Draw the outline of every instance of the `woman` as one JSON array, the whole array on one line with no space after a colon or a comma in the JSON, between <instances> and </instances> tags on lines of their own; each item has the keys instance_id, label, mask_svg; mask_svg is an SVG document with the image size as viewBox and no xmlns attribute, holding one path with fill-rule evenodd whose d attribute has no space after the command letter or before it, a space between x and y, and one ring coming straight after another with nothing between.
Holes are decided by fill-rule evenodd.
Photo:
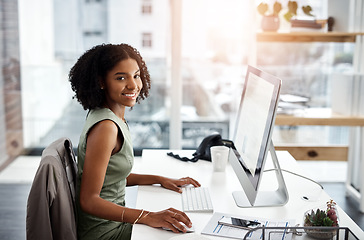
<instances>
[{"instance_id":1,"label":"woman","mask_svg":"<svg viewBox=\"0 0 364 240\"><path fill-rule=\"evenodd\" d=\"M96 46L89 50L80 57L69 73L69 80L78 100L85 110L89 110L84 128L80 138L78 149L78 176L77 199L78 235L80 239L130 239L132 224L144 224L154 227L168 228L175 232L185 232L186 230L181 223L191 228L192 224L185 213L172 208L157 212L150 212L140 209L125 208L125 186L159 184L163 187L174 191L181 192L181 186L191 184L195 186L201 186L198 182L192 178L172 179L154 175L141 175L130 173L133 165L133 150L129 130L125 118L125 111L127 107L132 108L135 104L148 97L151 82L146 64L136 49L126 44L114 45L108 44Z\"/></svg>"}]
</instances>

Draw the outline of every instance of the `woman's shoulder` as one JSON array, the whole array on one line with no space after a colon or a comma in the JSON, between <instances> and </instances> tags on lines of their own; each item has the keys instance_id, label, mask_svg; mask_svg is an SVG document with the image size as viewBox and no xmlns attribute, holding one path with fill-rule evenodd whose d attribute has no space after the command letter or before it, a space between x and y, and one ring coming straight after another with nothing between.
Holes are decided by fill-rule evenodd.
<instances>
[{"instance_id":1,"label":"woman's shoulder","mask_svg":"<svg viewBox=\"0 0 364 240\"><path fill-rule=\"evenodd\" d=\"M93 120L98 121L106 119L115 120L117 118L116 116L110 109L106 108L100 108L91 110L90 111L87 116L87 120Z\"/></svg>"},{"instance_id":2,"label":"woman's shoulder","mask_svg":"<svg viewBox=\"0 0 364 240\"><path fill-rule=\"evenodd\" d=\"M87 117L87 122L92 125L93 125L100 122L104 120L110 120L119 126L123 125L122 124L122 120L115 115L110 109L106 108L97 108L99 109L94 109L90 111Z\"/></svg>"},{"instance_id":3,"label":"woman's shoulder","mask_svg":"<svg viewBox=\"0 0 364 240\"><path fill-rule=\"evenodd\" d=\"M90 116L107 116L111 114L112 113L114 113L108 108L98 108L90 110L89 114L87 115Z\"/></svg>"}]
</instances>

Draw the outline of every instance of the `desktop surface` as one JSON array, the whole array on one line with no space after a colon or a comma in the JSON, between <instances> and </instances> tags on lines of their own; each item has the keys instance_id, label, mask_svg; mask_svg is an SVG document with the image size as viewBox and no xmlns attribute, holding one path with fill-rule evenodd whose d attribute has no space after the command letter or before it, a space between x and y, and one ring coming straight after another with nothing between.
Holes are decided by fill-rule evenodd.
<instances>
[{"instance_id":1,"label":"desktop surface","mask_svg":"<svg viewBox=\"0 0 364 240\"><path fill-rule=\"evenodd\" d=\"M284 172L283 173L289 194L289 198L288 203L283 206L273 207L263 207L241 208L237 207L232 195L232 191L243 190L233 170L229 163L225 172L213 172L212 163L204 160L200 160L196 163L190 162L184 162L167 156L167 150L144 150L141 158L136 160L133 172L135 173L156 174L174 178L186 177L187 176L194 178L200 182L202 186L209 188L210 195L213 203L214 212L218 212L243 216L261 218L268 218L272 220L282 219L287 220L293 219L296 223L302 226L304 213L308 210L326 206L327 201L331 199L324 190L314 183L294 175ZM171 207L182 210L181 194L163 188L159 186L139 186L137 195L136 208L143 209L150 211L160 211ZM134 225L132 235L132 239L145 239L146 235L150 239L171 239L171 238L184 235L188 240L188 234L199 235L213 215L213 213L187 213L191 220L195 229L195 233L177 234L160 229L154 228L139 224ZM304 175L297 164L294 158L286 151L277 151L277 156L282 169L291 171L299 174ZM347 227L360 239L364 239L364 233L352 219L338 206L340 222L340 226ZM272 190L278 186L274 171L265 172L260 186L262 190ZM194 151L183 150L181 151L172 151L183 156L191 156ZM269 155L264 169L271 169L273 166ZM207 235L200 235L208 239L224 239L224 238Z\"/></svg>"}]
</instances>

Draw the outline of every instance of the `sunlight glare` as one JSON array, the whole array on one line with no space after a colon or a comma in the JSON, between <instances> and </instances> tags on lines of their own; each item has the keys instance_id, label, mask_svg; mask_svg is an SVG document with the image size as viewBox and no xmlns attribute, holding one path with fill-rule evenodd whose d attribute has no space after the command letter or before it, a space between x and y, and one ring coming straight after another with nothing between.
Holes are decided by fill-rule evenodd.
<instances>
[{"instance_id":1,"label":"sunlight glare","mask_svg":"<svg viewBox=\"0 0 364 240\"><path fill-rule=\"evenodd\" d=\"M229 55L232 59L239 58L236 60L240 61L242 56L234 56L234 54L239 54L247 48L252 37L253 30L256 29L254 22L254 12L251 8L255 8L254 1L230 0L185 0L183 3L183 35L182 33L184 51L189 56L199 58L209 58L222 52Z\"/></svg>"}]
</instances>

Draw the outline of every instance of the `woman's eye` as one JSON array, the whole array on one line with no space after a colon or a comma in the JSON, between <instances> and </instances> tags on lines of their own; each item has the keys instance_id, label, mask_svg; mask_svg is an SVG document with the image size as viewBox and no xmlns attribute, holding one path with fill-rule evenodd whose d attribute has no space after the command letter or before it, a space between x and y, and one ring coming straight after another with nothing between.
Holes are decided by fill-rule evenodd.
<instances>
[{"instance_id":1,"label":"woman's eye","mask_svg":"<svg viewBox=\"0 0 364 240\"><path fill-rule=\"evenodd\" d=\"M140 75L135 75L134 77L135 79L139 79L140 77Z\"/></svg>"},{"instance_id":2,"label":"woman's eye","mask_svg":"<svg viewBox=\"0 0 364 240\"><path fill-rule=\"evenodd\" d=\"M125 80L125 77L118 77L117 80Z\"/></svg>"}]
</instances>

